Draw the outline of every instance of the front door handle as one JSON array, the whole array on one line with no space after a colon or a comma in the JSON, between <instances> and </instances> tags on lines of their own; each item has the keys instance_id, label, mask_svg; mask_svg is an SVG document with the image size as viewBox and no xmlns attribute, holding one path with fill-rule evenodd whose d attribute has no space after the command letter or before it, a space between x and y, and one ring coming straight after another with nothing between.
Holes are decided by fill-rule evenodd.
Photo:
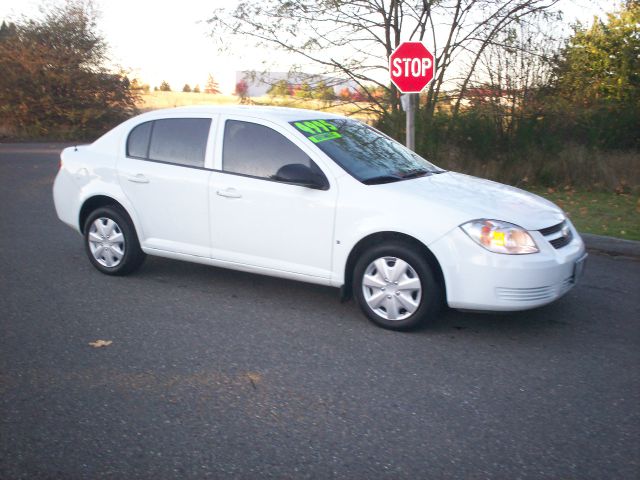
<instances>
[{"instance_id":1,"label":"front door handle","mask_svg":"<svg viewBox=\"0 0 640 480\"><path fill-rule=\"evenodd\" d=\"M134 176L128 176L127 179L128 181L136 183L149 183L149 179L145 176L143 174L139 173Z\"/></svg>"},{"instance_id":2,"label":"front door handle","mask_svg":"<svg viewBox=\"0 0 640 480\"><path fill-rule=\"evenodd\" d=\"M240 198L243 196L234 188L226 188L228 189L221 190L217 190L217 195L229 198Z\"/></svg>"}]
</instances>

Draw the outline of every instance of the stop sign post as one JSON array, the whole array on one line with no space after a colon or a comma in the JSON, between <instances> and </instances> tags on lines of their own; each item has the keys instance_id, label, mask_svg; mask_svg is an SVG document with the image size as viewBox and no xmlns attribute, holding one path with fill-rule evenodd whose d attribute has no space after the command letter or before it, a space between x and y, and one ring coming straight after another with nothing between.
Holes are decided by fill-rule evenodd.
<instances>
[{"instance_id":1,"label":"stop sign post","mask_svg":"<svg viewBox=\"0 0 640 480\"><path fill-rule=\"evenodd\" d=\"M389 65L390 79L400 92L406 94L405 108L407 125L406 130L406 146L413 150L415 146L414 107L415 94L420 92L433 80L435 72L434 57L422 42L402 42L392 53L389 58Z\"/></svg>"}]
</instances>

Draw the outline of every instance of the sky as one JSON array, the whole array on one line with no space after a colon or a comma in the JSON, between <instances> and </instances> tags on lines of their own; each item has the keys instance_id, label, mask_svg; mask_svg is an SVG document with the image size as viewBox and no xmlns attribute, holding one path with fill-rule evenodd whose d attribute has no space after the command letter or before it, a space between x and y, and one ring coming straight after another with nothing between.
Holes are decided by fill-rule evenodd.
<instances>
[{"instance_id":1,"label":"sky","mask_svg":"<svg viewBox=\"0 0 640 480\"><path fill-rule=\"evenodd\" d=\"M263 61L268 60L273 70L287 71L293 62L290 56L253 47L250 41L230 40L228 53L220 54L214 41L209 35L211 29L206 22L216 8L233 6L238 0L181 0L177 2L160 2L152 0L94 0L101 14L97 25L110 47L110 56L113 64L121 66L130 72L130 78L136 78L152 87L157 86L164 80L168 81L173 90L181 90L186 82L192 87L197 84L203 89L209 73L214 75L224 93L231 93L235 85L235 72L243 70L263 70ZM591 22L595 14L601 16L608 11L612 11L619 2L615 0L561 0L559 6L565 13L566 24L579 20L585 23ZM52 3L41 0L1 0L0 5L0 21L16 19L23 15L31 18L39 16L39 6Z\"/></svg>"}]
</instances>

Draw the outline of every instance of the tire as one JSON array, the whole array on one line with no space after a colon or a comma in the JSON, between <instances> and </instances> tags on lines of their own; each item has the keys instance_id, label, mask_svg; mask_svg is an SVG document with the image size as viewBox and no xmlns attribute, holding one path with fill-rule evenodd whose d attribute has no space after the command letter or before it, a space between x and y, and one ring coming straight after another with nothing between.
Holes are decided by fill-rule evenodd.
<instances>
[{"instance_id":1,"label":"tire","mask_svg":"<svg viewBox=\"0 0 640 480\"><path fill-rule=\"evenodd\" d=\"M436 317L442 303L442 290L427 259L412 246L399 242L389 242L370 248L361 255L354 268L353 291L358 304L363 312L372 322L381 327L393 330L409 330L424 325Z\"/></svg>"},{"instance_id":2,"label":"tire","mask_svg":"<svg viewBox=\"0 0 640 480\"><path fill-rule=\"evenodd\" d=\"M85 250L93 266L102 273L110 275L126 275L138 269L142 264L146 256L140 247L139 241L133 224L124 210L115 206L105 206L94 210L88 217L84 225L84 238Z\"/></svg>"}]
</instances>

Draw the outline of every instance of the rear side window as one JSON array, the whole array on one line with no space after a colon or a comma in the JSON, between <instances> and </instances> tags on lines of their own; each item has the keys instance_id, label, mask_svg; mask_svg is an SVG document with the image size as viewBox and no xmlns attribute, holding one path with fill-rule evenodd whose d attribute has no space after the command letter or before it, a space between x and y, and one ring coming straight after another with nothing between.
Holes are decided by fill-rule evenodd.
<instances>
[{"instance_id":1,"label":"rear side window","mask_svg":"<svg viewBox=\"0 0 640 480\"><path fill-rule=\"evenodd\" d=\"M197 118L176 118L174 119L162 119L144 123L137 126L131 131L127 140L127 156L187 166L203 167L211 119Z\"/></svg>"},{"instance_id":2,"label":"rear side window","mask_svg":"<svg viewBox=\"0 0 640 480\"><path fill-rule=\"evenodd\" d=\"M129 135L127 142L127 155L131 157L143 158L147 157L149 141L152 125L153 122L145 122L135 127Z\"/></svg>"},{"instance_id":3,"label":"rear side window","mask_svg":"<svg viewBox=\"0 0 640 480\"><path fill-rule=\"evenodd\" d=\"M149 150L149 159L153 160L190 166L203 167L205 158L206 147L211 120L198 118L191 119L185 118L167 119L154 121Z\"/></svg>"},{"instance_id":4,"label":"rear side window","mask_svg":"<svg viewBox=\"0 0 640 480\"><path fill-rule=\"evenodd\" d=\"M223 156L223 171L271 179L282 166L289 164L303 164L313 169L318 169L308 156L298 147L279 133L268 127L254 123L231 120L227 120L225 126Z\"/></svg>"}]
</instances>

